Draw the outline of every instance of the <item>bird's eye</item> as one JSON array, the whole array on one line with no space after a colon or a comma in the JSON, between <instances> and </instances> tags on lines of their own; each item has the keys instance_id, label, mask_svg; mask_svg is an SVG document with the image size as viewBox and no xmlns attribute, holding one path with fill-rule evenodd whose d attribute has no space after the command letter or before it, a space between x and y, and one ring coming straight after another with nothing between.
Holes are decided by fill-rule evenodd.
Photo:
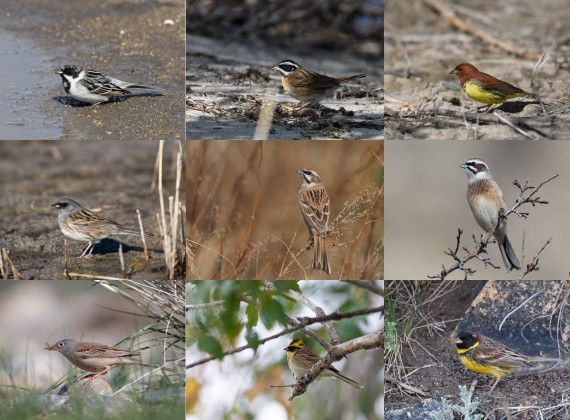
<instances>
[{"instance_id":1,"label":"bird's eye","mask_svg":"<svg viewBox=\"0 0 570 420\"><path fill-rule=\"evenodd\" d=\"M64 342L60 342L56 345L59 347L64 347L65 343L64 345Z\"/></svg>"}]
</instances>

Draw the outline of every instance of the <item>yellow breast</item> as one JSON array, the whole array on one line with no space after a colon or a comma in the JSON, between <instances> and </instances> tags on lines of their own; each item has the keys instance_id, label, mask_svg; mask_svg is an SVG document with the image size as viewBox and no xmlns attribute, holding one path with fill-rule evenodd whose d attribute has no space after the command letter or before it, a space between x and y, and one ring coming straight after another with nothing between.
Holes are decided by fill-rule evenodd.
<instances>
[{"instance_id":1,"label":"yellow breast","mask_svg":"<svg viewBox=\"0 0 570 420\"><path fill-rule=\"evenodd\" d=\"M465 367L470 370L477 373L496 377L501 378L506 375L512 372L516 368L510 367L502 367L491 365L484 365L475 361L464 355L460 354L459 356L460 360Z\"/></svg>"},{"instance_id":2,"label":"yellow breast","mask_svg":"<svg viewBox=\"0 0 570 420\"><path fill-rule=\"evenodd\" d=\"M501 95L485 89L478 83L471 80L466 82L463 86L464 91L470 98L474 100L486 104L504 103L509 97L506 95Z\"/></svg>"}]
</instances>

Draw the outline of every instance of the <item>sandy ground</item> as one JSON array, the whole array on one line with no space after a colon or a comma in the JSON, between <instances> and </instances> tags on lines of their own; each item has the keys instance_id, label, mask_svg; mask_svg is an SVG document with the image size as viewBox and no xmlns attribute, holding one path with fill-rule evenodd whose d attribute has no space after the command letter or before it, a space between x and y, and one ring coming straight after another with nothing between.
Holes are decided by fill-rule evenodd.
<instances>
[{"instance_id":1,"label":"sandy ground","mask_svg":"<svg viewBox=\"0 0 570 420\"><path fill-rule=\"evenodd\" d=\"M262 104L271 104L276 107L268 138L274 139L383 139L383 98L382 85L383 63L376 59L365 60L346 53L340 53L333 57L330 51L294 59L302 65L318 72L337 77L361 73L366 73L368 77L348 82L344 90L322 102L324 110L308 110L303 114L294 116L291 110L298 102L282 94L280 72L270 69L284 59L293 59L290 52L281 48L239 40L227 42L190 34L187 38L187 75L186 118L188 139L253 139Z\"/></svg>"},{"instance_id":2,"label":"sandy ground","mask_svg":"<svg viewBox=\"0 0 570 420\"><path fill-rule=\"evenodd\" d=\"M567 294L563 282L543 281L519 282L516 288L509 282L468 282L423 283L416 291L421 300L419 312L414 313L412 325L407 325L410 339L404 344L404 322L398 323L397 328L401 345L398 363L390 354L386 359L388 376L401 380L427 395L418 395L400 388L392 381L388 381L386 392L386 419L415 418L431 418L417 413L411 417L405 415L413 407L420 407L435 401L441 403L442 397L453 404L462 405L459 399L459 385L470 387L473 381L478 380L473 400L479 403L481 412L488 413L497 410L496 416L503 415L503 407L511 407L511 412L520 414L519 410L533 418L535 413L542 412L544 418L554 413L544 410L560 403L569 384L567 370L560 367L549 370L540 369L533 372L517 372L501 380L491 395L489 391L493 378L479 375L465 369L457 357L454 345L450 340L456 328L477 331L502 342L528 356L559 357L557 339L563 348L568 348L567 313L562 312L559 324L551 321L549 315ZM409 303L400 302L397 308L397 316L401 317L410 307ZM523 305L524 309L511 313L515 307L524 302L538 290L538 295ZM396 369L396 363L406 367L400 372ZM396 286L397 282L389 282L389 289ZM434 292L439 286L439 298ZM506 319L500 332L498 327ZM405 373L409 373L406 379L401 379ZM426 316L418 316L420 311Z\"/></svg>"},{"instance_id":3,"label":"sandy ground","mask_svg":"<svg viewBox=\"0 0 570 420\"><path fill-rule=\"evenodd\" d=\"M570 96L567 87L570 82L569 57L566 23L570 17L567 1L519 1L511 0L496 2L487 0L446 2L438 0L411 1L405 0L386 3L386 51L385 74L387 113L387 139L453 139L457 140L476 139L568 139L570 126ZM480 104L471 100L461 91L457 77L448 73L461 62L470 62L480 69L525 90L538 93L545 107L544 115L537 100L524 98L514 99L500 106L494 115L480 115L473 111ZM477 36L456 29L427 3L443 4L446 11L454 11L458 17L486 35L513 45L511 50L493 45ZM535 85L531 87L531 75L537 59L546 50L551 58L539 71ZM505 118L526 134L522 134L504 123Z\"/></svg>"},{"instance_id":4,"label":"sandy ground","mask_svg":"<svg viewBox=\"0 0 570 420\"><path fill-rule=\"evenodd\" d=\"M64 237L58 226L56 209L50 206L61 198L69 197L106 218L136 229L138 225L136 210L140 210L146 232L158 234L156 215L159 211L158 193L150 191L159 143L155 141L125 142L114 142L102 147L101 143L73 141L63 142L0 142L0 179L3 189L0 199L0 246L8 249L15 266L25 279L62 279L64 271ZM96 245L91 258L77 259L85 247L84 243L68 240L68 271L77 273L104 276L120 276L121 270L118 254L119 242L123 247L126 267L133 272L131 278L152 279L163 279L165 270L161 242L156 240L148 240L151 251L151 271L143 270L144 262L142 243L137 236L123 236L105 240ZM171 171L171 151L177 148L177 142L169 142L165 147L165 186L167 195L174 195L174 177Z\"/></svg>"},{"instance_id":5,"label":"sandy ground","mask_svg":"<svg viewBox=\"0 0 570 420\"><path fill-rule=\"evenodd\" d=\"M45 119L47 124L53 124L53 120L59 120L60 139L184 139L184 66L185 8L183 0L137 0L126 3L112 0L93 2L70 2L63 0L44 2L23 0L4 2L3 8L6 14L0 22L5 29L32 40L43 49L46 57L41 68L23 69L36 75L35 89L21 87L18 98L12 98L11 113L23 115L20 124L36 124L38 119ZM65 64L74 64L97 70L119 79L156 87L163 96L147 95L133 97L124 101L105 104L94 108L82 106L67 96L61 84L61 78L53 72ZM173 20L171 25L164 23L168 19Z\"/></svg>"}]
</instances>

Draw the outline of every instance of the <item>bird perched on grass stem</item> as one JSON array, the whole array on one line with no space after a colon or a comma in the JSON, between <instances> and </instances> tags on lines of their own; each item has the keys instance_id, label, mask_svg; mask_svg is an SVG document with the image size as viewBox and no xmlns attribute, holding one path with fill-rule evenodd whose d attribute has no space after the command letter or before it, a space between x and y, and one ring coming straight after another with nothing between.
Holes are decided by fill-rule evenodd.
<instances>
[{"instance_id":1,"label":"bird perched on grass stem","mask_svg":"<svg viewBox=\"0 0 570 420\"><path fill-rule=\"evenodd\" d=\"M484 112L490 112L496 105L504 102L509 99L523 96L534 97L534 95L486 73L480 72L474 65L467 63L461 63L454 68L449 74L454 74L459 78L461 86L467 96L476 101L482 103L489 105Z\"/></svg>"}]
</instances>

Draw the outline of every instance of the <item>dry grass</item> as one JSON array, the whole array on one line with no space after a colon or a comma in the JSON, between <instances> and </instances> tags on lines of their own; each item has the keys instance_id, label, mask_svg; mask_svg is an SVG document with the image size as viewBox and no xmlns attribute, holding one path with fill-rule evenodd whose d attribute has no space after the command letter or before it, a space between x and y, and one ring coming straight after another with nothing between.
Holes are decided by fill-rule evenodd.
<instances>
[{"instance_id":1,"label":"dry grass","mask_svg":"<svg viewBox=\"0 0 570 420\"><path fill-rule=\"evenodd\" d=\"M0 274L1 278L6 280L11 278L17 280L22 280L24 279L14 264L10 256L10 251L6 248L0 248Z\"/></svg>"},{"instance_id":2,"label":"dry grass","mask_svg":"<svg viewBox=\"0 0 570 420\"><path fill-rule=\"evenodd\" d=\"M192 142L187 144L187 175L188 243L186 248L189 269L187 279L286 279L329 278L324 272L310 269L313 249L308 250L308 234L300 214L297 199L300 177L295 171L300 168L312 168L320 174L331 198L330 236L326 239L333 272L330 278L344 279L383 279L383 142L313 142L309 141L235 142Z\"/></svg>"},{"instance_id":3,"label":"dry grass","mask_svg":"<svg viewBox=\"0 0 570 420\"><path fill-rule=\"evenodd\" d=\"M137 209L138 222L141 233L141 239L144 250L144 255L127 269L125 265L121 245L117 254L122 270L122 277L102 276L95 274L70 272L67 268L68 262L66 251L64 255L65 267L64 275L66 279L76 278L110 280L122 280L129 279L132 273L139 270L150 272L154 269L151 264L153 253L148 251L147 241L151 240L155 247L159 245L164 261L165 278L171 280L185 277L186 255L183 246L185 242L184 222L185 214L181 191L184 187L184 180L182 175L184 167L184 150L182 142L178 141L178 150L173 149L175 163L171 170L175 173L175 188L173 192L167 192L164 187L164 147L165 141L160 141L157 154L154 178L150 190L157 193L160 207L156 215L158 235L145 235L149 230L145 228L141 219L139 210Z\"/></svg>"}]
</instances>

